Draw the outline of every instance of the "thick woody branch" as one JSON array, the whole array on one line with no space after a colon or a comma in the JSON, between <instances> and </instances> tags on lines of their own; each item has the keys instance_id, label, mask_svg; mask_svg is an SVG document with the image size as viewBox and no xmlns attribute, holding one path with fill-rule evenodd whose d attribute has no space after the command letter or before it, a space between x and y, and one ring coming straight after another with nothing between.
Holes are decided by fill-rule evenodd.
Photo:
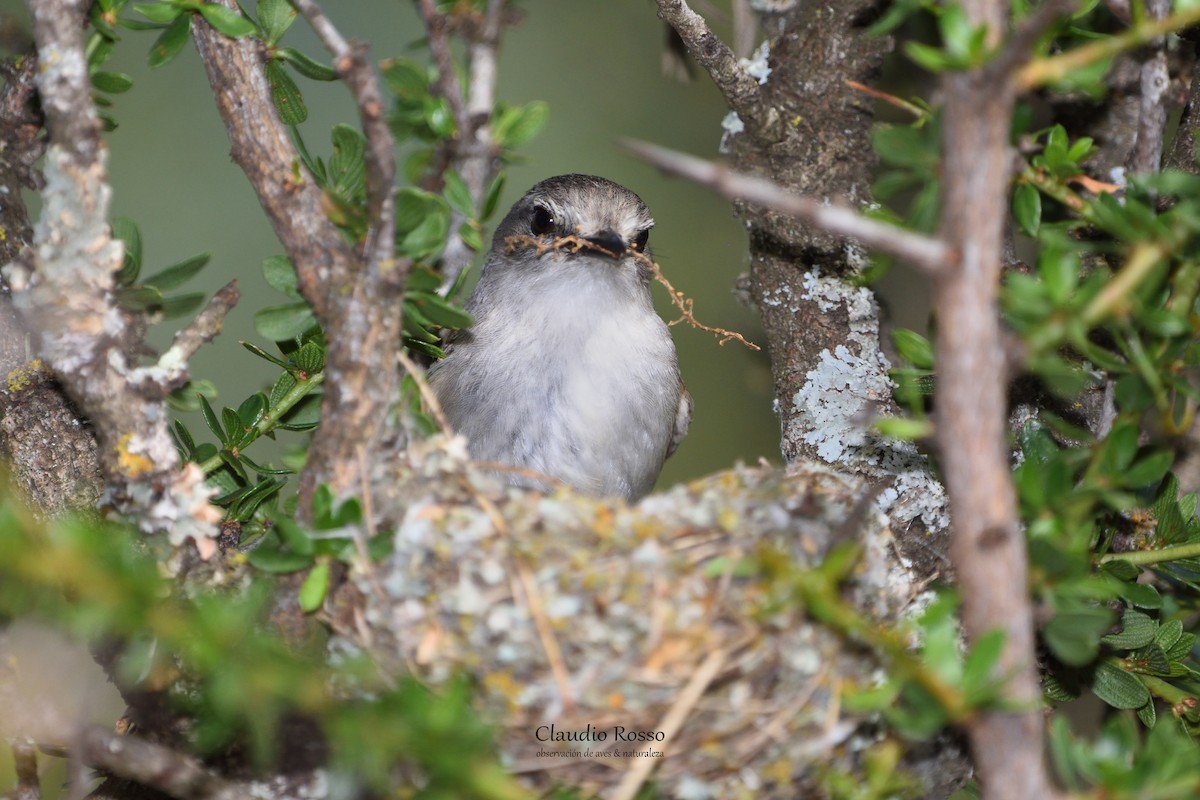
<instances>
[{"instance_id":1,"label":"thick woody branch","mask_svg":"<svg viewBox=\"0 0 1200 800\"><path fill-rule=\"evenodd\" d=\"M712 188L729 199L740 199L797 218L836 235L852 238L866 247L894 256L931 275L939 274L954 266L954 251L941 241L880 221L866 217L846 206L828 205L810 197L789 193L771 181L730 171L727 167L647 143L626 141L624 146L639 157L667 172L685 177Z\"/></svg>"},{"instance_id":2,"label":"thick woody branch","mask_svg":"<svg viewBox=\"0 0 1200 800\"><path fill-rule=\"evenodd\" d=\"M387 269L393 237L378 230L366 262L354 252L324 212L323 192L302 166L288 134L273 105L262 64L261 43L250 38L230 39L197 17L192 31L232 146L232 157L245 173L288 256L296 266L300 289L324 327L327 344L322 424L314 436L300 486L303 509L317 486L326 482L340 495L356 491L359 449L373 462L383 447L396 446L400 435L387 414L399 391L396 352L400 344L401 284L392 280L396 271ZM390 202L391 179L386 173L369 177L380 214ZM363 66L339 65L348 81L358 81L355 99L363 99L369 71ZM391 161L378 152L381 138L374 134L368 168L386 170ZM340 49L344 43L318 15L313 17L329 42ZM232 0L220 0L227 8L236 8ZM368 90L365 98L368 105L374 103Z\"/></svg>"},{"instance_id":3,"label":"thick woody branch","mask_svg":"<svg viewBox=\"0 0 1200 800\"><path fill-rule=\"evenodd\" d=\"M206 769L196 760L166 747L132 736L121 736L104 729L92 726L80 732L76 741L76 751L73 755L84 764L165 794L177 800L247 800L252 796L247 788L223 780Z\"/></svg>"},{"instance_id":4,"label":"thick woody branch","mask_svg":"<svg viewBox=\"0 0 1200 800\"><path fill-rule=\"evenodd\" d=\"M1041 689L1036 667L1033 617L1027 590L1027 552L1019 525L1006 444L1006 375L1004 343L997 302L1011 158L1007 140L1017 91L1010 73L998 78L985 69L948 75L945 82L945 118L955 122L945 127L943 143L943 185L941 235L945 244L959 254L958 264L937 279L935 300L939 323L936 356L938 373L937 428L942 472L950 495L953 533L950 550L963 601L963 626L970 641L998 629L1005 633L1005 647L998 664L998 675L1007 676L1004 698L1009 709L985 712L968 726L974 759L986 800L1010 800L1052 796L1042 758ZM986 25L999 36L1008 10L1003 0L968 0L963 7L972 26Z\"/></svg>"},{"instance_id":5,"label":"thick woody branch","mask_svg":"<svg viewBox=\"0 0 1200 800\"><path fill-rule=\"evenodd\" d=\"M28 504L42 515L55 515L70 509L91 508L102 492L103 484L93 427L80 424L79 414L49 370L29 352L29 332L14 305L7 283L0 275L0 406L0 457L10 468L13 485L19 488ZM0 61L3 83L0 100L0 193L7 199L0 207L0 228L7 234L0 239L0 265L29 257L34 236L27 208L22 201L22 189L41 187L43 178L33 166L44 152L43 121L36 105L37 60L31 53L18 59Z\"/></svg>"},{"instance_id":6,"label":"thick woody branch","mask_svg":"<svg viewBox=\"0 0 1200 800\"><path fill-rule=\"evenodd\" d=\"M1158 170L1161 163L1167 117L1168 90L1170 86L1165 37L1160 37L1152 42L1152 51L1140 66L1140 95L1138 125L1134 146L1126 163L1128 170L1134 174L1143 174ZM1170 10L1170 0L1145 0L1145 14L1150 20L1160 21L1166 17Z\"/></svg>"},{"instance_id":7,"label":"thick woody branch","mask_svg":"<svg viewBox=\"0 0 1200 800\"><path fill-rule=\"evenodd\" d=\"M357 269L354 255L322 208L322 192L312 177L299 166L299 157L273 106L262 65L259 43L250 38L229 39L196 17L193 34L231 144L231 156L247 176L282 245L296 267L301 292L321 319L329 314L328 289L344 284Z\"/></svg>"},{"instance_id":8,"label":"thick woody branch","mask_svg":"<svg viewBox=\"0 0 1200 800\"><path fill-rule=\"evenodd\" d=\"M105 158L84 50L82 21L86 4L73 0L30 0L39 65L38 84L51 144L46 155L42 214L34 232L33 269L22 263L9 264L6 274L15 305L38 340L38 351L63 383L65 389L93 423L101 442L100 458L106 477L110 502L120 511L134 515L144 531L171 529L173 542L191 536L201 539L214 532L215 511L206 505L208 491L198 470L180 470L177 454L167 431L165 401L167 382L160 373L139 369L129 356L140 342L140 327L114 302L113 277L121 261L121 246L111 238L108 223L110 190L106 182Z\"/></svg>"},{"instance_id":9,"label":"thick woody branch","mask_svg":"<svg viewBox=\"0 0 1200 800\"><path fill-rule=\"evenodd\" d=\"M374 272L385 271L390 273L394 254L395 219L394 188L396 171L395 158L395 143L383 115L384 105L376 78L366 58L364 45L348 43L312 0L292 0L294 6L308 21L333 57L335 70L348 86L357 106L366 142L366 182L368 210L372 234L366 248L368 268ZM390 275L398 285L403 285L407 270Z\"/></svg>"},{"instance_id":10,"label":"thick woody branch","mask_svg":"<svg viewBox=\"0 0 1200 800\"><path fill-rule=\"evenodd\" d=\"M735 54L708 26L704 18L692 10L685 0L657 0L658 15L678 33L692 56L708 73L725 98L730 107L752 129L766 130L777 121L777 115L773 115L763 106L758 82L742 69Z\"/></svg>"}]
</instances>

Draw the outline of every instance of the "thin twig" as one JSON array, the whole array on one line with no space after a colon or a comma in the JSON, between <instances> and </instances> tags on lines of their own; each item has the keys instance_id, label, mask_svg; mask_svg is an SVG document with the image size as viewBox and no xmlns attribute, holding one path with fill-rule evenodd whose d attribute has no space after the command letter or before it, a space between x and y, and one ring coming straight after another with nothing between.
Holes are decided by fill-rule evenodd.
<instances>
[{"instance_id":1,"label":"thin twig","mask_svg":"<svg viewBox=\"0 0 1200 800\"><path fill-rule=\"evenodd\" d=\"M1049 27L1061 17L1074 11L1079 4L1079 0L1047 0L1043 4L1021 20L1006 43L999 56L987 65L987 69L995 76L1010 74L1024 65L1037 42Z\"/></svg>"},{"instance_id":2,"label":"thin twig","mask_svg":"<svg viewBox=\"0 0 1200 800\"><path fill-rule=\"evenodd\" d=\"M845 80L844 84L848 87L889 104L910 114L917 120L923 119L929 115L928 111L912 103L894 95L874 87L868 86L857 81Z\"/></svg>"},{"instance_id":3,"label":"thin twig","mask_svg":"<svg viewBox=\"0 0 1200 800\"><path fill-rule=\"evenodd\" d=\"M187 325L175 334L171 346L159 360L158 364L166 369L166 377L159 380L165 385L176 385L186 376L186 364L201 346L213 340L221 331L225 317L241 298L237 280L235 278L215 293L196 317Z\"/></svg>"},{"instance_id":4,"label":"thin twig","mask_svg":"<svg viewBox=\"0 0 1200 800\"><path fill-rule=\"evenodd\" d=\"M941 241L891 224L866 217L847 207L826 204L813 198L789 193L771 181L733 172L723 165L706 161L673 150L642 142L624 140L623 145L635 155L667 172L685 177L714 189L727 198L744 200L800 219L832 233L854 239L867 247L899 258L930 275L937 275L952 267L955 261L954 251Z\"/></svg>"},{"instance_id":5,"label":"thin twig","mask_svg":"<svg viewBox=\"0 0 1200 800\"><path fill-rule=\"evenodd\" d=\"M429 46L434 58L437 73L434 83L437 92L448 104L460 135L469 129L470 121L456 73L447 33L448 21L445 15L438 11L434 0L418 0L417 5L427 31Z\"/></svg>"},{"instance_id":6,"label":"thin twig","mask_svg":"<svg viewBox=\"0 0 1200 800\"><path fill-rule=\"evenodd\" d=\"M456 142L452 143L450 166L462 178L476 207L481 207L488 187L495 175L497 149L490 123L495 103L495 93L498 76L497 52L507 0L488 0L481 22L473 26L467 35L468 82L464 113ZM474 252L458 232L467 217L455 209L452 214L451 233L442 258L443 290L453 286L474 257Z\"/></svg>"},{"instance_id":7,"label":"thin twig","mask_svg":"<svg viewBox=\"0 0 1200 800\"><path fill-rule=\"evenodd\" d=\"M384 117L384 105L377 80L365 54L366 46L346 41L313 0L293 0L293 5L307 19L322 42L334 57L334 68L349 88L357 106L366 142L366 188L371 237L366 246L368 269L377 273L386 272L391 280L402 286L408 270L390 271L394 257L395 217L394 203L395 163L395 143Z\"/></svg>"},{"instance_id":8,"label":"thin twig","mask_svg":"<svg viewBox=\"0 0 1200 800\"><path fill-rule=\"evenodd\" d=\"M1158 37L1178 31L1200 22L1200 6L1194 6L1175 13L1161 20L1144 20L1118 35L1093 41L1058 55L1031 61L1016 73L1016 85L1019 90L1027 90L1062 79L1073 72L1096 62L1142 45Z\"/></svg>"},{"instance_id":9,"label":"thin twig","mask_svg":"<svg viewBox=\"0 0 1200 800\"><path fill-rule=\"evenodd\" d=\"M405 371L412 377L420 395L440 428L448 436L453 436L454 432L436 394L429 385L423 370L401 350L397 352L397 359Z\"/></svg>"},{"instance_id":10,"label":"thin twig","mask_svg":"<svg viewBox=\"0 0 1200 800\"><path fill-rule=\"evenodd\" d=\"M735 54L708 26L704 18L691 9L685 0L657 0L658 15L678 33L692 56L708 73L731 107L745 123L759 129L765 129L779 123L778 113L763 103L759 83L742 69Z\"/></svg>"},{"instance_id":11,"label":"thin twig","mask_svg":"<svg viewBox=\"0 0 1200 800\"><path fill-rule=\"evenodd\" d=\"M360 494L363 505L363 523L367 530L367 534L364 538L362 529L357 525L351 526L357 554L362 563L362 568L378 600L386 605L388 597L379 580L378 574L369 552L367 542L376 538L378 532L375 525L375 516L371 488L369 463L365 448L360 445L357 450L360 479Z\"/></svg>"},{"instance_id":12,"label":"thin twig","mask_svg":"<svg viewBox=\"0 0 1200 800\"><path fill-rule=\"evenodd\" d=\"M693 311L694 301L675 289L662 272L658 264L644 254L634 252L628 254L648 269L657 282L667 289L672 302L681 313L681 317L667 324L672 326L684 320L692 327L712 333L720 337L718 344L723 345L731 340L736 340L752 350L761 350L759 346L747 340L739 333L721 328L708 326L696 320ZM579 236L573 235L558 237L550 244L532 236L518 234L505 237L507 253L523 247L532 247L541 255L552 250L562 250L573 253L583 249L592 250L611 257L616 257L616 254L597 244Z\"/></svg>"},{"instance_id":13,"label":"thin twig","mask_svg":"<svg viewBox=\"0 0 1200 800\"><path fill-rule=\"evenodd\" d=\"M710 653L698 667L660 723L654 729L664 735L663 742L656 742L639 752L645 752L657 745L665 751L700 698L724 666L730 651L725 648L718 648ZM631 761L632 766L624 775L611 796L613 800L632 800L660 761L656 758L636 757Z\"/></svg>"}]
</instances>

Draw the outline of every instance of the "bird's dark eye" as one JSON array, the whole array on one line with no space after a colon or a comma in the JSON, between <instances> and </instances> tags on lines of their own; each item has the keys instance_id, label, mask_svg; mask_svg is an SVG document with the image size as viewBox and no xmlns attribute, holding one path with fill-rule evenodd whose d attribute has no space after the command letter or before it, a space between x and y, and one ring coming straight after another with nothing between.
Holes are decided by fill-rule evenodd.
<instances>
[{"instance_id":1,"label":"bird's dark eye","mask_svg":"<svg viewBox=\"0 0 1200 800\"><path fill-rule=\"evenodd\" d=\"M538 237L549 233L554 229L555 221L553 214L544 206L539 205L535 207L529 230Z\"/></svg>"},{"instance_id":2,"label":"bird's dark eye","mask_svg":"<svg viewBox=\"0 0 1200 800\"><path fill-rule=\"evenodd\" d=\"M631 248L637 252L644 252L648 241L650 231L648 228L639 232L632 242Z\"/></svg>"}]
</instances>

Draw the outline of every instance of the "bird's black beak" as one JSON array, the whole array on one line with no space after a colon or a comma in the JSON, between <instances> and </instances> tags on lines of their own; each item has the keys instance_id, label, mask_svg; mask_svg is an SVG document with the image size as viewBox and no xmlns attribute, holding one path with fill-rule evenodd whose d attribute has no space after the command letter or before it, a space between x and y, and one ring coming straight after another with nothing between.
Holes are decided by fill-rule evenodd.
<instances>
[{"instance_id":1,"label":"bird's black beak","mask_svg":"<svg viewBox=\"0 0 1200 800\"><path fill-rule=\"evenodd\" d=\"M611 230L604 230L592 236L582 237L587 241L595 245L606 253L618 258L624 255L627 249L624 239L615 232Z\"/></svg>"}]
</instances>

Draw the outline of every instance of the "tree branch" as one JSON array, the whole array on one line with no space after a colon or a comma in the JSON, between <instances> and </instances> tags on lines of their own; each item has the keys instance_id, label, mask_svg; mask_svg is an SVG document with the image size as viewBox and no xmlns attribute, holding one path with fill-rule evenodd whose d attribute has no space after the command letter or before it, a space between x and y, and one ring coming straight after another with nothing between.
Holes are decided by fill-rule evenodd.
<instances>
[{"instance_id":1,"label":"tree branch","mask_svg":"<svg viewBox=\"0 0 1200 800\"><path fill-rule=\"evenodd\" d=\"M169 385L178 386L186 380L186 372L184 366L202 345L212 341L220 332L226 315L236 304L241 297L236 278L217 291L197 316L187 325L175 334L171 346L159 360L159 365L168 370L168 376L164 379Z\"/></svg>"},{"instance_id":2,"label":"tree branch","mask_svg":"<svg viewBox=\"0 0 1200 800\"><path fill-rule=\"evenodd\" d=\"M7 282L0 273L0 378L0 456L11 469L13 482L30 506L44 515L56 515L68 509L92 508L104 488L93 427L80 423L79 414L43 362L30 356L28 331L13 303ZM0 207L0 228L7 234L0 239L0 265L30 258L33 230L21 190L43 187L43 178L34 166L45 150L42 115L35 105L37 60L33 53L0 62L4 82L0 94L0 193L7 199Z\"/></svg>"},{"instance_id":3,"label":"tree branch","mask_svg":"<svg viewBox=\"0 0 1200 800\"><path fill-rule=\"evenodd\" d=\"M770 180L731 172L727 167L650 144L626 140L623 145L637 156L667 172L685 177L712 188L729 199L741 199L797 218L837 235L852 238L869 248L897 257L928 274L936 275L950 269L954 263L954 251L940 241L891 224L866 217L845 206L826 205L813 198L789 193Z\"/></svg>"},{"instance_id":4,"label":"tree branch","mask_svg":"<svg viewBox=\"0 0 1200 800\"><path fill-rule=\"evenodd\" d=\"M685 0L657 0L658 15L678 33L692 56L708 73L725 98L730 107L746 123L759 132L766 132L779 124L779 114L763 104L758 81L748 75L741 67L733 51L715 34L710 30L704 18L692 10Z\"/></svg>"},{"instance_id":5,"label":"tree branch","mask_svg":"<svg viewBox=\"0 0 1200 800\"><path fill-rule=\"evenodd\" d=\"M110 190L106 182L105 159L99 120L91 99L91 83L84 51L82 20L86 4L73 0L33 0L30 4L38 50L39 71L37 81L51 143L46 156L42 214L34 234L34 270L21 263L9 264L6 274L16 306L28 327L37 331L40 353L56 372L64 387L94 424L102 445L100 453L110 500L119 512L131 514L145 531L170 530L173 542L214 535L217 512L205 503L209 493L198 470L180 470L176 450L167 431L165 401L168 386L162 376L140 371L130 355L141 342L141 327L114 303L113 280L122 258L121 245L112 239L108 226Z\"/></svg>"},{"instance_id":6,"label":"tree branch","mask_svg":"<svg viewBox=\"0 0 1200 800\"><path fill-rule=\"evenodd\" d=\"M247 800L252 796L248 789L223 780L206 769L196 760L171 749L134 736L121 736L96 726L90 726L80 732L76 742L77 752L73 754L84 764L165 794L177 800Z\"/></svg>"},{"instance_id":7,"label":"tree branch","mask_svg":"<svg viewBox=\"0 0 1200 800\"><path fill-rule=\"evenodd\" d=\"M1042 759L1041 688L1036 668L1033 617L1028 597L1026 544L1019 527L1006 441L1006 374L1003 338L997 302L1011 161L1007 140L1017 91L1010 72L998 77L986 68L946 75L944 116L955 123L944 127L941 237L947 247L960 254L957 265L937 279L935 301L939 324L936 351L938 382L936 401L940 465L950 496L953 533L950 550L963 601L962 624L970 642L997 628L1005 633L1005 646L996 673L1008 678L1003 694L1008 709L983 713L968 728L974 758L986 800L1052 797ZM1000 36L1009 10L1004 0L968 0L963 4L969 23Z\"/></svg>"},{"instance_id":8,"label":"tree branch","mask_svg":"<svg viewBox=\"0 0 1200 800\"><path fill-rule=\"evenodd\" d=\"M402 287L407 276L407 264L394 272L395 232L394 186L396 173L394 140L383 115L384 105L376 78L365 56L366 46L347 42L312 0L292 0L293 5L303 14L334 58L335 70L348 86L357 106L367 144L366 153L366 180L368 211L372 233L365 249L369 269L374 272L387 272L391 281Z\"/></svg>"},{"instance_id":9,"label":"tree branch","mask_svg":"<svg viewBox=\"0 0 1200 800\"><path fill-rule=\"evenodd\" d=\"M232 146L232 157L245 173L288 256L296 266L300 290L312 306L325 331L327 346L322 421L314 436L300 484L301 508L306 509L315 487L327 482L339 497L357 490L358 449L362 446L372 464L384 448L397 446L404 436L387 414L399 392L396 356L401 340L402 283L393 281L397 270L388 270L382 253L395 245L378 233L367 259L381 259L368 264L358 257L323 211L323 192L303 167L273 104L263 69L259 43L250 38L230 39L197 17L192 32ZM391 191L386 174L367 177L381 214ZM374 133L369 171L391 163L378 152L381 139ZM366 66L350 69L356 80L366 82ZM331 37L332 26L323 25L324 36ZM227 8L236 8L232 0L220 0ZM339 37L330 39L336 47L343 43ZM354 90L361 99L363 85Z\"/></svg>"},{"instance_id":10,"label":"tree branch","mask_svg":"<svg viewBox=\"0 0 1200 800\"><path fill-rule=\"evenodd\" d=\"M1158 170L1161 164L1163 149L1163 140L1167 119L1167 100L1170 78L1168 69L1165 37L1159 37L1153 41L1153 51L1140 65L1140 99L1138 123L1134 147L1127 160L1126 167L1132 174L1143 174ZM1145 11L1147 18L1157 21L1165 19L1170 10L1170 0L1145 0Z\"/></svg>"},{"instance_id":11,"label":"tree branch","mask_svg":"<svg viewBox=\"0 0 1200 800\"><path fill-rule=\"evenodd\" d=\"M1093 41L1058 55L1032 60L1017 72L1017 88L1024 91L1061 79L1076 70L1134 48L1167 34L1179 31L1200 22L1200 7L1191 7L1172 14L1161 20L1146 19L1117 35Z\"/></svg>"}]
</instances>

